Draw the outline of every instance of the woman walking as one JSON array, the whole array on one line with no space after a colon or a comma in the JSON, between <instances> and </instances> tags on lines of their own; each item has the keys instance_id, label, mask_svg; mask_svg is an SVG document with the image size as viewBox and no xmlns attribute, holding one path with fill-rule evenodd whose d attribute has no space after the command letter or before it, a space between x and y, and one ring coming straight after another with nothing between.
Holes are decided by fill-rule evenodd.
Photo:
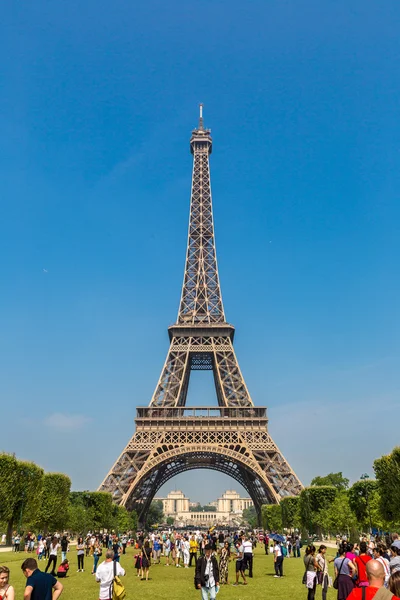
<instances>
[{"instance_id":1,"label":"woman walking","mask_svg":"<svg viewBox=\"0 0 400 600\"><path fill-rule=\"evenodd\" d=\"M9 579L10 571L8 567L4 566L0 566L0 598L3 600L15 600L15 595L14 588L9 583Z\"/></svg>"},{"instance_id":2,"label":"woman walking","mask_svg":"<svg viewBox=\"0 0 400 600\"><path fill-rule=\"evenodd\" d=\"M352 577L352 572L354 575L357 571L356 565L349 559L345 557L347 549L346 544L342 544L339 548L339 556L335 559L334 564L335 576L337 580L338 587L337 600L346 600L348 596L354 588L354 583Z\"/></svg>"},{"instance_id":3,"label":"woman walking","mask_svg":"<svg viewBox=\"0 0 400 600\"><path fill-rule=\"evenodd\" d=\"M369 584L366 572L366 565L372 558L367 552L367 543L364 541L360 541L360 554L356 557L354 561L356 565L358 574L357 583L358 587L368 587Z\"/></svg>"},{"instance_id":4,"label":"woman walking","mask_svg":"<svg viewBox=\"0 0 400 600\"><path fill-rule=\"evenodd\" d=\"M219 581L222 586L224 584L229 585L228 578L228 570L230 555L229 543L226 541L220 551L220 558L219 569L220 579Z\"/></svg>"},{"instance_id":5,"label":"woman walking","mask_svg":"<svg viewBox=\"0 0 400 600\"><path fill-rule=\"evenodd\" d=\"M51 564L52 566L53 564L51 573L55 578L56 574L57 556L58 550L60 546L56 537L53 537L50 544L49 551L49 557L47 565L45 570L46 574L48 570Z\"/></svg>"},{"instance_id":6,"label":"woman walking","mask_svg":"<svg viewBox=\"0 0 400 600\"><path fill-rule=\"evenodd\" d=\"M142 581L145 577L146 582L148 580L149 570L151 558L151 552L150 545L148 540L146 540L143 547L142 546L141 555L141 561L142 575L141 579Z\"/></svg>"},{"instance_id":7,"label":"woman walking","mask_svg":"<svg viewBox=\"0 0 400 600\"><path fill-rule=\"evenodd\" d=\"M95 574L97 570L99 559L102 554L102 550L100 542L96 539L93 550L93 557L94 561L93 565L92 574Z\"/></svg>"},{"instance_id":8,"label":"woman walking","mask_svg":"<svg viewBox=\"0 0 400 600\"><path fill-rule=\"evenodd\" d=\"M305 572L305 580L306 586L308 590L307 600L314 600L317 580L317 575L318 565L315 554L316 553L316 549L314 545L308 545L306 549L304 558Z\"/></svg>"},{"instance_id":9,"label":"woman walking","mask_svg":"<svg viewBox=\"0 0 400 600\"><path fill-rule=\"evenodd\" d=\"M78 568L77 572L84 572L84 562L85 548L85 544L82 537L79 537L78 540L76 548L77 550Z\"/></svg>"},{"instance_id":10,"label":"woman walking","mask_svg":"<svg viewBox=\"0 0 400 600\"><path fill-rule=\"evenodd\" d=\"M322 586L322 600L327 600L327 592L329 585L328 560L327 562L326 557L327 547L322 544L319 549L316 558L317 565L318 569L317 574L317 584Z\"/></svg>"}]
</instances>

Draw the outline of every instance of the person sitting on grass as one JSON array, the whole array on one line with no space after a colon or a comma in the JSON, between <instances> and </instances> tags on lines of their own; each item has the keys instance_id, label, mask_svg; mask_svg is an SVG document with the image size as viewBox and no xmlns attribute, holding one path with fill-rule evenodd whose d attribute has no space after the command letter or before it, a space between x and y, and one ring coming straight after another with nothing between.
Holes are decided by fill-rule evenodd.
<instances>
[{"instance_id":1,"label":"person sitting on grass","mask_svg":"<svg viewBox=\"0 0 400 600\"><path fill-rule=\"evenodd\" d=\"M69 569L69 563L68 559L65 559L59 566L58 568L57 575L58 578L65 578Z\"/></svg>"}]
</instances>

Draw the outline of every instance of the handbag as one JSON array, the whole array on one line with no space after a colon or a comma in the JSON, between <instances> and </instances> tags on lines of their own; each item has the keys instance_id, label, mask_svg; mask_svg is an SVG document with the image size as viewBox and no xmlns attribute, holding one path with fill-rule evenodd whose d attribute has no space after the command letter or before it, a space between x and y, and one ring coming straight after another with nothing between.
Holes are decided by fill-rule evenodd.
<instances>
[{"instance_id":1,"label":"handbag","mask_svg":"<svg viewBox=\"0 0 400 600\"><path fill-rule=\"evenodd\" d=\"M337 590L338 588L338 582L340 574L341 571L344 563L345 558L343 558L342 561L338 574L333 582L333 588Z\"/></svg>"},{"instance_id":2,"label":"handbag","mask_svg":"<svg viewBox=\"0 0 400 600\"><path fill-rule=\"evenodd\" d=\"M112 590L112 594L110 594L112 600L124 600L126 596L126 591L124 586L120 578L116 573L116 561L113 561L113 572L114 576L113 580L111 584Z\"/></svg>"},{"instance_id":3,"label":"handbag","mask_svg":"<svg viewBox=\"0 0 400 600\"><path fill-rule=\"evenodd\" d=\"M324 557L324 567L322 571L318 571L317 574L317 583L318 585L322 585L324 581L324 577L326 561Z\"/></svg>"},{"instance_id":4,"label":"handbag","mask_svg":"<svg viewBox=\"0 0 400 600\"><path fill-rule=\"evenodd\" d=\"M306 585L307 581L307 566L306 564L306 569L303 575L302 580L302 584L305 585ZM309 559L308 564L310 564L310 560Z\"/></svg>"}]
</instances>

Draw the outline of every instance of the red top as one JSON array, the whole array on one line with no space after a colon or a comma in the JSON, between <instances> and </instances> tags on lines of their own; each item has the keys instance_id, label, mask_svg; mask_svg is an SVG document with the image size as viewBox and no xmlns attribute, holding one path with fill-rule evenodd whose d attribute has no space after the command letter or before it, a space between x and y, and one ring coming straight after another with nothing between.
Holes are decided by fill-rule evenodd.
<instances>
[{"instance_id":1,"label":"red top","mask_svg":"<svg viewBox=\"0 0 400 600\"><path fill-rule=\"evenodd\" d=\"M65 564L63 565L61 564L58 569L59 572L67 572L69 568L69 564Z\"/></svg>"},{"instance_id":2,"label":"red top","mask_svg":"<svg viewBox=\"0 0 400 600\"><path fill-rule=\"evenodd\" d=\"M354 588L350 594L347 598L347 600L362 600L362 594L363 588ZM377 592L379 588L369 586L364 588L365 590L365 598L366 600L370 600L374 597ZM400 599L395 596L393 596L392 600L400 600Z\"/></svg>"},{"instance_id":3,"label":"red top","mask_svg":"<svg viewBox=\"0 0 400 600\"><path fill-rule=\"evenodd\" d=\"M366 564L372 559L371 556L364 554L365 555L358 556L355 558L355 562L357 566L358 571L358 575L357 584L361 582L367 582L368 580L366 573Z\"/></svg>"}]
</instances>

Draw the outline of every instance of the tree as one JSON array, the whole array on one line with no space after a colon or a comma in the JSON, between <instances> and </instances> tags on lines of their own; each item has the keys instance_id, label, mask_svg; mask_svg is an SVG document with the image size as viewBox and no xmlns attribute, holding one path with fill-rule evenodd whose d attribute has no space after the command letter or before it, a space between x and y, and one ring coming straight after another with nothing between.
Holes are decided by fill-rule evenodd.
<instances>
[{"instance_id":1,"label":"tree","mask_svg":"<svg viewBox=\"0 0 400 600\"><path fill-rule=\"evenodd\" d=\"M92 519L90 514L83 504L83 502L76 502L72 503L70 502L68 509L68 528L74 533L79 534L83 534L92 529L91 525Z\"/></svg>"},{"instance_id":2,"label":"tree","mask_svg":"<svg viewBox=\"0 0 400 600\"><path fill-rule=\"evenodd\" d=\"M158 523L162 523L164 518L163 509L163 504L161 500L153 500L150 505L146 518L146 525L151 526Z\"/></svg>"},{"instance_id":3,"label":"tree","mask_svg":"<svg viewBox=\"0 0 400 600\"><path fill-rule=\"evenodd\" d=\"M357 519L361 526L365 529L372 528L373 523L372 519L371 506L374 498L378 493L378 485L377 481L364 479L353 484L349 491L349 504Z\"/></svg>"},{"instance_id":4,"label":"tree","mask_svg":"<svg viewBox=\"0 0 400 600\"><path fill-rule=\"evenodd\" d=\"M134 510L133 509L130 513L130 529L134 531L136 531L138 527L138 515L136 511Z\"/></svg>"},{"instance_id":5,"label":"tree","mask_svg":"<svg viewBox=\"0 0 400 600\"><path fill-rule=\"evenodd\" d=\"M282 530L282 516L281 509L280 505L270 505L264 504L261 508L261 516L262 524L263 528L272 531L276 532Z\"/></svg>"},{"instance_id":6,"label":"tree","mask_svg":"<svg viewBox=\"0 0 400 600\"><path fill-rule=\"evenodd\" d=\"M327 510L334 501L338 492L334 486L312 486L303 489L299 498L299 513L302 526L311 533L316 528L320 530L329 528L329 522Z\"/></svg>"},{"instance_id":7,"label":"tree","mask_svg":"<svg viewBox=\"0 0 400 600\"><path fill-rule=\"evenodd\" d=\"M282 524L284 528L291 529L297 528L300 526L299 509L299 496L287 496L282 499L280 503L282 519Z\"/></svg>"},{"instance_id":8,"label":"tree","mask_svg":"<svg viewBox=\"0 0 400 600\"><path fill-rule=\"evenodd\" d=\"M114 505L114 513L115 517L114 528L119 533L128 531L130 529L131 521L131 516L125 507Z\"/></svg>"},{"instance_id":9,"label":"tree","mask_svg":"<svg viewBox=\"0 0 400 600\"><path fill-rule=\"evenodd\" d=\"M400 522L400 447L395 447L391 454L383 456L374 461L374 469L380 495L380 508L383 518L392 522Z\"/></svg>"},{"instance_id":10,"label":"tree","mask_svg":"<svg viewBox=\"0 0 400 600\"><path fill-rule=\"evenodd\" d=\"M243 516L244 521L246 521L249 525L252 528L256 527L258 520L256 510L254 506L250 506L249 508L243 510L242 516Z\"/></svg>"},{"instance_id":11,"label":"tree","mask_svg":"<svg viewBox=\"0 0 400 600\"><path fill-rule=\"evenodd\" d=\"M111 494L107 492L93 492L86 491L82 492L71 492L70 497L70 502L71 506L69 512L70 526L75 532L84 533L90 530L98 530L103 528L110 529L115 525L115 512Z\"/></svg>"},{"instance_id":12,"label":"tree","mask_svg":"<svg viewBox=\"0 0 400 600\"><path fill-rule=\"evenodd\" d=\"M38 525L45 533L65 528L68 521L69 493L70 494L71 481L69 477L60 473L45 473L43 479L43 487L39 502L39 508L37 520Z\"/></svg>"},{"instance_id":13,"label":"tree","mask_svg":"<svg viewBox=\"0 0 400 600\"><path fill-rule=\"evenodd\" d=\"M20 526L23 522L29 525L34 523L36 519L39 506L39 501L42 489L44 471L34 463L30 462L16 460L13 464L15 471L13 481L14 485L12 495L8 500L9 504L8 509L7 528L7 542L11 543L12 533L14 526ZM9 474L8 469L11 464L9 461L3 461L6 465L7 469L5 474L6 480Z\"/></svg>"},{"instance_id":14,"label":"tree","mask_svg":"<svg viewBox=\"0 0 400 600\"><path fill-rule=\"evenodd\" d=\"M333 502L326 510L326 518L325 525L328 526L324 530L331 530L337 532L345 532L349 533L357 529L357 520L349 502L349 492L345 491L338 492Z\"/></svg>"},{"instance_id":15,"label":"tree","mask_svg":"<svg viewBox=\"0 0 400 600\"><path fill-rule=\"evenodd\" d=\"M316 476L311 482L311 486L331 486L335 487L339 491L343 491L348 489L349 485L349 479L344 477L341 471L337 473L331 473L325 476Z\"/></svg>"},{"instance_id":16,"label":"tree","mask_svg":"<svg viewBox=\"0 0 400 600\"><path fill-rule=\"evenodd\" d=\"M174 518L170 516L166 518L166 523L169 525L173 525L174 523Z\"/></svg>"},{"instance_id":17,"label":"tree","mask_svg":"<svg viewBox=\"0 0 400 600\"><path fill-rule=\"evenodd\" d=\"M17 461L15 456L3 453L4 454L0 454L0 521L9 524L13 517L15 504L17 500L15 493L18 483L18 476ZM11 544L12 527L10 532L8 525L7 538L7 543Z\"/></svg>"}]
</instances>

